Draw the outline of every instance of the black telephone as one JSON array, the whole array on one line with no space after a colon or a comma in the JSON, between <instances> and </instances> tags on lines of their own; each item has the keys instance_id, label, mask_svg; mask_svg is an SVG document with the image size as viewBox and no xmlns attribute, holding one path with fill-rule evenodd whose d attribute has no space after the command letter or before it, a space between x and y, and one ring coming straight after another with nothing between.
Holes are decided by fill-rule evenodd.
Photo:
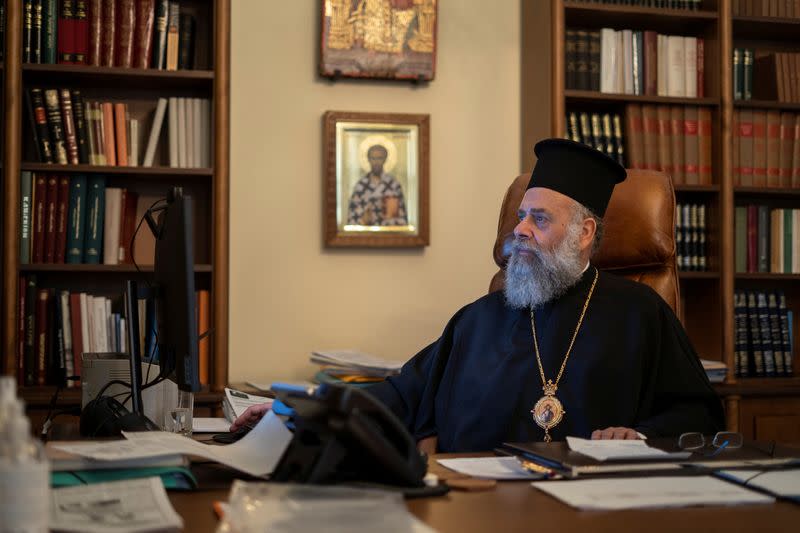
<instances>
[{"instance_id":1,"label":"black telephone","mask_svg":"<svg viewBox=\"0 0 800 533\"><path fill-rule=\"evenodd\" d=\"M369 482L406 487L422 487L427 467L427 457L417 450L416 443L399 419L380 402L363 389L336 384L322 384L312 391L297 387L273 387L277 397L295 411L294 421L295 429L294 437L270 479L277 481L310 483Z\"/></svg>"}]
</instances>

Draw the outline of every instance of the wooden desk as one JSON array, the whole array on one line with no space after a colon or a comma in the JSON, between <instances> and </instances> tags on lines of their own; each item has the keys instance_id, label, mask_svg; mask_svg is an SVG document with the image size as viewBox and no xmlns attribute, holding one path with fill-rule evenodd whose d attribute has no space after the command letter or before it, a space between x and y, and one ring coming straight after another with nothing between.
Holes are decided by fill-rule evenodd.
<instances>
[{"instance_id":1,"label":"wooden desk","mask_svg":"<svg viewBox=\"0 0 800 533\"><path fill-rule=\"evenodd\" d=\"M782 532L795 530L800 519L800 506L782 502L771 505L723 507L707 507L661 510L602 512L577 511L545 494L533 489L527 481L499 482L495 489L483 492L468 492L452 491L444 497L409 500L407 504L410 511L424 522L442 533L529 531L593 532L598 531L620 533L646 530L651 532L702 531L724 531L728 533L737 531ZM189 493L170 492L170 498L177 511L184 518L184 531L195 533L213 532L218 523L212 509L212 502L226 500L229 485L236 476L222 467L204 465L198 475L201 487L210 487ZM435 474L440 466L432 464L431 469Z\"/></svg>"}]
</instances>

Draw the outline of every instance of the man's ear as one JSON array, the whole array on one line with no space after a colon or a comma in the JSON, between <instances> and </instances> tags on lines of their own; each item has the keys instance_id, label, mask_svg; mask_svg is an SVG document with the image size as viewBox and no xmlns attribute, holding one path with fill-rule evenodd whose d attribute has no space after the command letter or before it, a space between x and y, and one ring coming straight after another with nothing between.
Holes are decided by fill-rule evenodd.
<instances>
[{"instance_id":1,"label":"man's ear","mask_svg":"<svg viewBox=\"0 0 800 533\"><path fill-rule=\"evenodd\" d=\"M597 230L597 223L595 219L591 217L584 219L581 232L580 239L580 244L581 250L585 250L591 247L594 238Z\"/></svg>"}]
</instances>

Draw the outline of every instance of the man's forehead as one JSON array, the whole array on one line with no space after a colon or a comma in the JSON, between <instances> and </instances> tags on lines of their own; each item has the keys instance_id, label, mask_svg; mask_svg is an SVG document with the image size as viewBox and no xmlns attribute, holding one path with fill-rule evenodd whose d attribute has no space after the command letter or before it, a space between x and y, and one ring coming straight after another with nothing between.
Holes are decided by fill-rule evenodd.
<instances>
[{"instance_id":1,"label":"man's forehead","mask_svg":"<svg viewBox=\"0 0 800 533\"><path fill-rule=\"evenodd\" d=\"M534 210L555 211L572 207L576 202L569 197L561 193L548 188L540 187L534 187L526 190L518 209L527 211Z\"/></svg>"}]
</instances>

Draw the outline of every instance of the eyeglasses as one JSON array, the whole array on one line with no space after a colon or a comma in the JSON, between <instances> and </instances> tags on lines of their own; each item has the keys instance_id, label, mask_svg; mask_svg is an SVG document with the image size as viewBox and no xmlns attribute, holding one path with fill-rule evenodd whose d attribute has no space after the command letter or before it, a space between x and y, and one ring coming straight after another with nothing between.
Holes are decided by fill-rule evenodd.
<instances>
[{"instance_id":1,"label":"eyeglasses","mask_svg":"<svg viewBox=\"0 0 800 533\"><path fill-rule=\"evenodd\" d=\"M716 455L724 449L737 449L742 447L743 443L743 437L741 433L733 432L718 432L711 441L710 445L716 449L707 456L711 457ZM707 444L706 437L701 433L691 432L681 434L678 441L678 445L681 450L694 451L702 450Z\"/></svg>"}]
</instances>

